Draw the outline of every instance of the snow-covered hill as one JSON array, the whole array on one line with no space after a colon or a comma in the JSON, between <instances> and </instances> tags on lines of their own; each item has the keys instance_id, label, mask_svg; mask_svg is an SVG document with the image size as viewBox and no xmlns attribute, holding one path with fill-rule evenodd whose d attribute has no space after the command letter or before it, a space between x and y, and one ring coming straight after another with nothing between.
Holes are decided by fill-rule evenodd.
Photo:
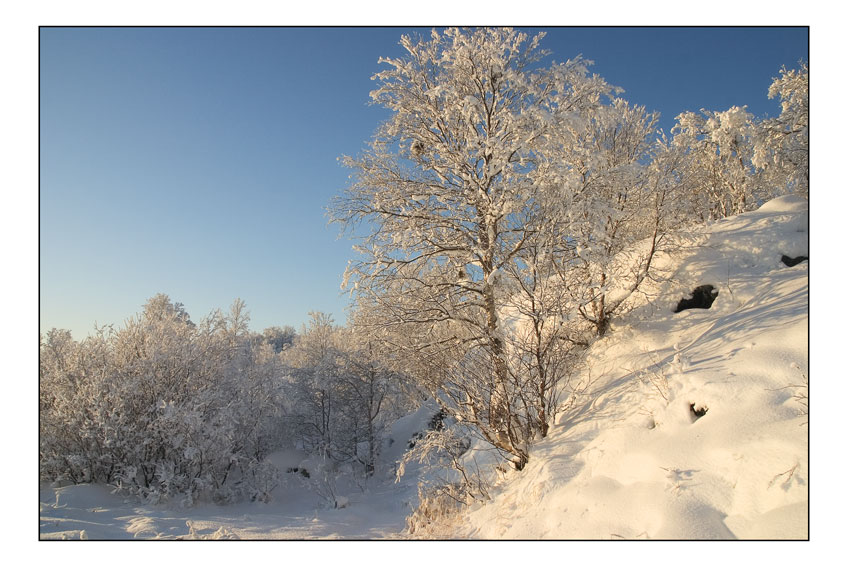
<instances>
[{"instance_id":1,"label":"snow-covered hill","mask_svg":"<svg viewBox=\"0 0 848 567\"><path fill-rule=\"evenodd\" d=\"M808 363L808 261L787 267L780 256L808 256L807 201L786 196L770 202L757 211L717 222L687 239L680 252L662 261L671 278L653 289L643 305L613 325L611 333L591 347L585 378L591 385L532 451L524 471L507 473L494 488L492 501L474 506L444 529L442 537L496 539L805 539L808 535L808 429L806 411ZM222 506L205 505L177 510L127 502L100 486L41 487L40 497L40 538L83 538L96 539L153 538L368 539L405 537L405 519L417 499L417 475L424 472L412 466L397 484L390 466L366 486L344 481L322 486L314 474L318 463L306 463L313 472L311 479L286 471L272 502ZM384 460L399 460L411 435L425 425L433 408L425 408L395 424L384 451ZM701 284L712 284L720 293L711 308L672 313L679 299ZM304 465L304 455L289 452L273 455L273 462L283 471ZM328 506L328 490L341 508Z\"/></svg>"},{"instance_id":2,"label":"snow-covered hill","mask_svg":"<svg viewBox=\"0 0 848 567\"><path fill-rule=\"evenodd\" d=\"M788 268L780 257L808 256L807 205L804 200L786 197L771 201L757 211L715 223L668 263L674 271L673 280L659 287L655 299L618 324L615 331L592 346L588 367L594 382L587 396L560 420L547 439L535 446L528 467L503 482L492 502L471 509L455 536L476 538L651 539L808 538L808 429L806 411L808 352L808 261ZM685 292L703 284L713 284L720 292L711 308L672 312Z\"/></svg>"}]
</instances>

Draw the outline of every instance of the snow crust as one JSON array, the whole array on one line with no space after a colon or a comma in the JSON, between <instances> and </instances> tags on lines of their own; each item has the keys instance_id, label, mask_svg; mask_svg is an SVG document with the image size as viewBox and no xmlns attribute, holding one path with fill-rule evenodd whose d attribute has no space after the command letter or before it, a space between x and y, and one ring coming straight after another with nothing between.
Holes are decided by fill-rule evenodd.
<instances>
[{"instance_id":1,"label":"snow crust","mask_svg":"<svg viewBox=\"0 0 848 567\"><path fill-rule=\"evenodd\" d=\"M716 222L689 235L678 253L657 259L673 276L649 289L644 304L614 324L612 331L590 349L587 374L592 386L532 450L526 469L499 476L490 501L470 507L456 524L455 539L804 539L808 538L809 462L806 405L808 366L808 261L789 268L780 262L781 255L809 255L807 200L784 196L765 204L759 210ZM340 470L333 471L337 508L313 490L316 482L288 469L322 470L323 463L296 450L281 451L268 458L282 473L271 502L220 506L205 504L186 509L127 501L103 485L40 486L40 539L360 539L405 538L405 520L417 503L417 484L426 469L410 466L398 483L391 463L399 461L414 433L423 429L436 408L427 405L397 422L387 436L381 456L384 465L367 484ZM672 312L679 299L701 284L713 284L720 292L711 309Z\"/></svg>"}]
</instances>

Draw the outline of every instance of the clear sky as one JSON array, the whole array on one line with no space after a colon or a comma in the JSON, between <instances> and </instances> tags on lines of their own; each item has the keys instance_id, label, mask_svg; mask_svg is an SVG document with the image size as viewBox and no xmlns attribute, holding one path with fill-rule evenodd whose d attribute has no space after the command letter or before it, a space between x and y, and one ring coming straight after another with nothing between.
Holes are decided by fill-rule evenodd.
<instances>
[{"instance_id":1,"label":"clear sky","mask_svg":"<svg viewBox=\"0 0 848 567\"><path fill-rule=\"evenodd\" d=\"M148 298L162 291L183 304L195 320L240 298L248 304L254 331L276 324L300 327L312 309L333 313L338 323L344 322L346 299L338 289L353 243L338 237L338 227L326 225L325 206L348 184L348 173L336 160L342 154L357 154L387 111L367 104L379 56L400 56L399 36L406 32L428 33L428 28L311 28L41 28L40 33L40 174L39 259L41 332L54 327L70 329L78 340L93 330L94 323L118 325L139 311ZM744 104L757 116L779 114L778 102L767 99L767 89L782 65L793 67L809 58L807 28L549 28L541 46L554 52L548 60L562 61L580 54L596 62L592 70L626 91L624 97L662 115L661 126L670 130L676 115L685 110L722 110Z\"/></svg>"}]
</instances>

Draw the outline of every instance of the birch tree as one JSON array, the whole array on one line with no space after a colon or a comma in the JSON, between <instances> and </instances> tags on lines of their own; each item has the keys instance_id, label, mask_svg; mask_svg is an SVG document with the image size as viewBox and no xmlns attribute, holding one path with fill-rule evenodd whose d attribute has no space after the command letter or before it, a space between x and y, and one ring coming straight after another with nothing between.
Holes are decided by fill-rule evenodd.
<instances>
[{"instance_id":1,"label":"birch tree","mask_svg":"<svg viewBox=\"0 0 848 567\"><path fill-rule=\"evenodd\" d=\"M406 56L379 60L390 67L373 76L379 86L371 93L372 101L392 111L361 156L342 159L353 172L353 182L331 208L331 218L348 227L362 225L367 233L358 249L362 257L351 263L345 281L362 302L381 311L381 325L405 337L404 347L421 359L453 363L430 374L431 385L450 400L457 416L476 424L489 441L514 456L519 469L526 461L526 437L513 422L501 306L512 291L508 271L537 233L552 228L544 207L562 187L556 162L541 152L546 140L594 108L613 90L602 78L587 73L588 62L580 58L544 67L538 63L547 53L539 48L543 33L531 38L512 29L434 30L428 39L400 38ZM454 388L434 378L435 374L455 373ZM446 361L441 355L458 348ZM474 365L458 373L461 364Z\"/></svg>"}]
</instances>

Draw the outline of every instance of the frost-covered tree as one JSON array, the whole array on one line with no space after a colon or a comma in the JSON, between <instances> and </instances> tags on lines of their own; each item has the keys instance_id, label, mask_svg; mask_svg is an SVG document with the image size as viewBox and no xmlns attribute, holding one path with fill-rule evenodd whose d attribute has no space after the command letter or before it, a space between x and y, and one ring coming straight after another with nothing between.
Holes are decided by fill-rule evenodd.
<instances>
[{"instance_id":1,"label":"frost-covered tree","mask_svg":"<svg viewBox=\"0 0 848 567\"><path fill-rule=\"evenodd\" d=\"M400 417L396 409L404 405L397 400L400 396L397 373L391 370L383 363L375 345L367 337L361 336L352 329L336 326L330 315L312 311L309 323L305 325L292 347L284 351L284 357L288 365L293 387L292 405L288 410L288 418L297 434L298 440L306 450L334 462L359 463L367 477L375 470L384 427L389 419Z\"/></svg>"},{"instance_id":2,"label":"frost-covered tree","mask_svg":"<svg viewBox=\"0 0 848 567\"><path fill-rule=\"evenodd\" d=\"M778 118L764 120L761 125L756 155L757 166L766 169L769 182L777 185L778 190L784 189L803 196L808 196L809 188L809 76L807 64L801 64L799 69L782 68L779 76L773 80L768 92L769 98L779 98L781 105L781 112Z\"/></svg>"},{"instance_id":3,"label":"frost-covered tree","mask_svg":"<svg viewBox=\"0 0 848 567\"><path fill-rule=\"evenodd\" d=\"M293 346L285 351L286 359L293 380L295 403L292 409L300 439L306 449L326 457L333 457L336 450L336 433L340 430L338 422L341 417L342 401L339 383L339 375L341 371L341 353L338 330L331 315L320 312L309 312L310 321L304 325Z\"/></svg>"},{"instance_id":4,"label":"frost-covered tree","mask_svg":"<svg viewBox=\"0 0 848 567\"><path fill-rule=\"evenodd\" d=\"M615 97L609 104L593 109L582 122L563 131L560 139L562 162L566 168L565 177L569 199L558 201L566 232L556 236L564 242L549 260L556 265L561 286L568 290L573 310L601 336L606 332L611 318L649 275L653 258L663 238L666 207L660 206L661 192L648 164L651 158L651 140L658 116ZM636 242L650 240L643 250L635 251Z\"/></svg>"},{"instance_id":5,"label":"frost-covered tree","mask_svg":"<svg viewBox=\"0 0 848 567\"><path fill-rule=\"evenodd\" d=\"M809 170L809 137L808 68L804 63L797 69L781 69L780 76L774 79L768 91L769 98L780 98L781 112L778 118L757 120L743 107L735 106L723 112L702 110L700 114L686 111L677 117L678 122L673 129L672 147L684 158L681 163L687 194L681 204L689 213L712 219L722 218L755 209L769 198L788 192L808 196Z\"/></svg>"},{"instance_id":6,"label":"frost-covered tree","mask_svg":"<svg viewBox=\"0 0 848 567\"><path fill-rule=\"evenodd\" d=\"M391 420L400 417L397 410L403 407L399 384L401 377L381 360L380 351L370 338L361 336L353 328L344 330L344 366L341 376L347 416L347 421L350 425L346 436L352 458L363 465L366 475L370 475L374 473L385 428Z\"/></svg>"},{"instance_id":7,"label":"frost-covered tree","mask_svg":"<svg viewBox=\"0 0 848 567\"><path fill-rule=\"evenodd\" d=\"M677 117L678 122L672 130L674 147L687 155L686 170L686 181L693 208L706 218L716 219L734 215L757 208L772 193L760 182L754 162L754 146L758 133L754 118L745 107L735 106L725 111L719 112L702 110L700 114L686 111Z\"/></svg>"},{"instance_id":8,"label":"frost-covered tree","mask_svg":"<svg viewBox=\"0 0 848 567\"><path fill-rule=\"evenodd\" d=\"M526 461L526 436L514 422L502 308L513 289L507 275L533 237L560 219L548 216L544 206L556 199L555 192L563 187L562 171L555 158L540 151L564 129L578 123L613 90L603 79L587 74L587 62L580 58L542 68L538 62L547 53L538 48L543 33L532 38L510 29L449 30L432 32L429 39L400 38L407 55L396 59L380 59L390 67L374 75L379 87L371 93L373 101L393 111L390 119L381 125L363 156L343 160L354 172L354 182L332 206L332 217L347 226L362 224L370 231L359 248L363 258L349 266L348 280L364 306L381 311L381 325L404 337L402 346L421 360L449 362L439 370L451 372L458 378L452 386L444 381L436 390L452 399L451 408L462 418L476 423L488 440L514 456L519 469ZM441 360L446 352L454 350L448 361Z\"/></svg>"},{"instance_id":9,"label":"frost-covered tree","mask_svg":"<svg viewBox=\"0 0 848 567\"><path fill-rule=\"evenodd\" d=\"M547 434L548 427L576 386L569 381L581 359L582 352L594 338L607 332L611 318L621 312L646 279L654 275L653 258L664 248L669 232L679 221L670 213L678 185L673 171L680 165L669 162L663 144L651 145L657 116L616 97L605 104L592 108L548 140L545 154L554 157L564 189L553 194L557 197L544 208L549 218L561 218L535 233L508 271L514 290L507 303L514 322L508 339L510 375L516 398L521 401L527 436Z\"/></svg>"},{"instance_id":10,"label":"frost-covered tree","mask_svg":"<svg viewBox=\"0 0 848 567\"><path fill-rule=\"evenodd\" d=\"M510 331L507 337L510 390L516 404L513 420L522 428L526 438L531 439L536 435L545 437L558 412L567 393L569 382L579 356L586 344L577 338L571 325L566 325L566 315L572 308L567 288L560 281L557 264L551 261L551 257L564 253L568 254L567 246L562 242L558 248L551 242L541 241L540 245L527 247L521 254L518 265L510 267L510 274L516 285L513 293L506 302L506 312L511 318Z\"/></svg>"},{"instance_id":11,"label":"frost-covered tree","mask_svg":"<svg viewBox=\"0 0 848 567\"><path fill-rule=\"evenodd\" d=\"M217 312L194 324L182 307L161 293L147 302L142 313L126 322L122 328L104 328L80 343L71 340L67 333L53 330L42 337L40 356L40 470L42 479L109 483L135 495L155 500L179 497L188 503L200 498L223 500L243 497L266 498L274 482L274 471L263 459L277 445L282 367L271 346L253 343L247 330L248 316L243 302L237 300L227 315Z\"/></svg>"}]
</instances>

